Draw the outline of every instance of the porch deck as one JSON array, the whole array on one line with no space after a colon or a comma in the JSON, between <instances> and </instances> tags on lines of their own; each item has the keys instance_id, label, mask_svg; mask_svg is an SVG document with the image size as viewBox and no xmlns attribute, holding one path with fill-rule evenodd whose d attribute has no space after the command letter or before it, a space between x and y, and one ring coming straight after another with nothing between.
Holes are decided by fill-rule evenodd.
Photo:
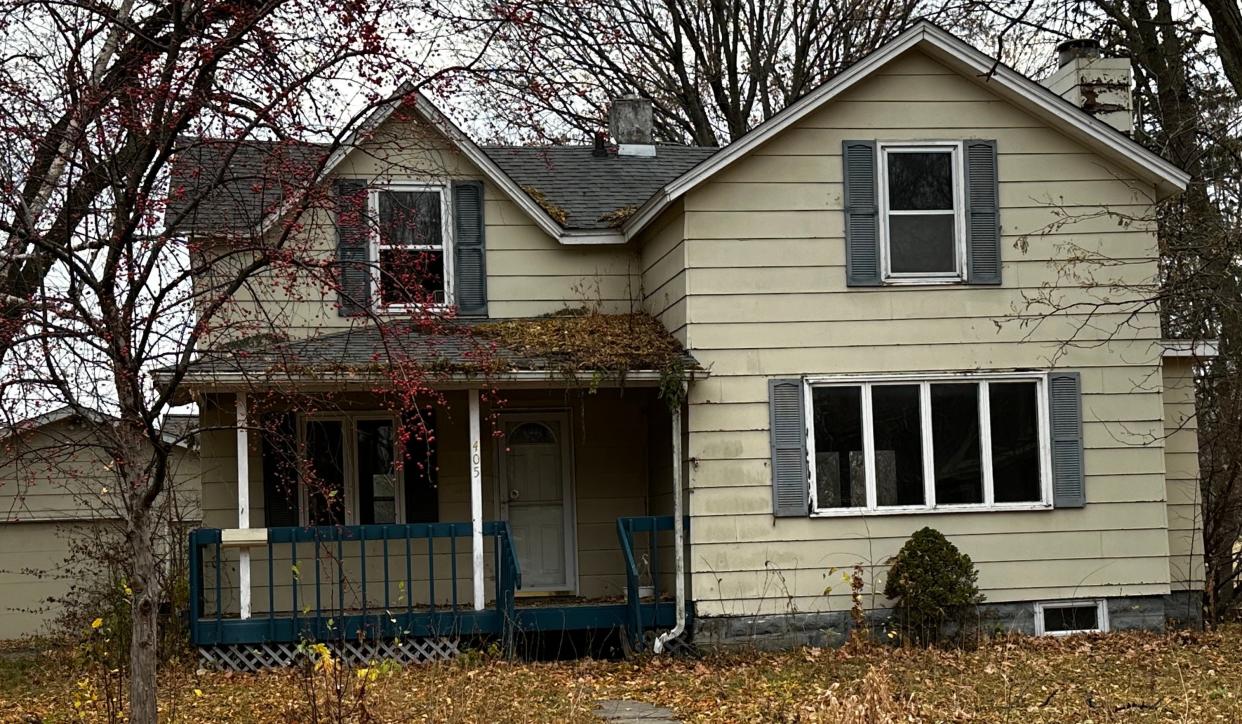
<instances>
[{"instance_id":1,"label":"porch deck","mask_svg":"<svg viewBox=\"0 0 1242 724\"><path fill-rule=\"evenodd\" d=\"M481 609L472 605L471 566L458 564L460 555L472 555L470 522L388 525L266 528L239 535L236 530L198 529L190 533L190 640L197 646L284 644L370 640L495 638L508 645L519 635L556 631L620 630L636 646L645 631L668 629L675 625L676 603L663 594L672 590L667 568L662 572L661 534L673 531L673 516L642 516L617 518L618 543L625 561L626 595L605 600L570 597L518 598L521 574L509 527L502 521L485 522L483 530L492 583ZM231 603L236 586L226 580L242 561L229 559L231 545L266 553L253 563L264 572L258 577L260 610L246 617ZM635 537L645 538L646 551L636 556ZM647 566L640 572L639 557Z\"/></svg>"}]
</instances>

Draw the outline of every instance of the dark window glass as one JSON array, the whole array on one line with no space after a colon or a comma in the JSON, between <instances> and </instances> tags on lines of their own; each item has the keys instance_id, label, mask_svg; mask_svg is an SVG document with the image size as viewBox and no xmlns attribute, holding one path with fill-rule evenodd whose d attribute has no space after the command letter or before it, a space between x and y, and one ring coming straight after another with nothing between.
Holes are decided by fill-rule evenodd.
<instances>
[{"instance_id":1,"label":"dark window glass","mask_svg":"<svg viewBox=\"0 0 1242 724\"><path fill-rule=\"evenodd\" d=\"M363 524L391 524L397 522L397 472L394 465L394 424L387 420L364 420L357 423L357 466L360 515L359 522Z\"/></svg>"},{"instance_id":2,"label":"dark window glass","mask_svg":"<svg viewBox=\"0 0 1242 724\"><path fill-rule=\"evenodd\" d=\"M442 244L441 196L438 192L424 191L380 191L379 196L379 232L381 245L427 245L438 246Z\"/></svg>"},{"instance_id":3,"label":"dark window glass","mask_svg":"<svg viewBox=\"0 0 1242 724\"><path fill-rule=\"evenodd\" d=\"M876 385L871 388L876 473L877 501L878 506L921 505L925 502L923 474L919 385Z\"/></svg>"},{"instance_id":4,"label":"dark window glass","mask_svg":"<svg viewBox=\"0 0 1242 724\"><path fill-rule=\"evenodd\" d=\"M383 304L431 304L444 302L444 251L433 250L381 249L379 253L380 281L380 296Z\"/></svg>"},{"instance_id":5,"label":"dark window glass","mask_svg":"<svg viewBox=\"0 0 1242 724\"><path fill-rule=\"evenodd\" d=\"M956 253L955 220L952 215L889 215L889 259L890 271L894 273L952 273L957 271Z\"/></svg>"},{"instance_id":6,"label":"dark window glass","mask_svg":"<svg viewBox=\"0 0 1242 724\"><path fill-rule=\"evenodd\" d=\"M1094 604L1089 604L1078 606L1054 607L1043 607L1044 631L1053 633L1060 632L1099 630L1099 616L1098 606Z\"/></svg>"},{"instance_id":7,"label":"dark window glass","mask_svg":"<svg viewBox=\"0 0 1242 724\"><path fill-rule=\"evenodd\" d=\"M863 452L861 402L861 387L835 386L812 388L812 398L817 500L819 508L838 508L861 507L866 505L865 460Z\"/></svg>"},{"instance_id":8,"label":"dark window glass","mask_svg":"<svg viewBox=\"0 0 1242 724\"><path fill-rule=\"evenodd\" d=\"M261 442L261 451L264 497L264 522L267 527L299 526L298 465L298 455L295 413L286 413L267 415L262 419Z\"/></svg>"},{"instance_id":9,"label":"dark window glass","mask_svg":"<svg viewBox=\"0 0 1242 724\"><path fill-rule=\"evenodd\" d=\"M438 493L437 434L434 411L430 407L411 411L404 415L403 424L407 431L404 470L406 523L439 522Z\"/></svg>"},{"instance_id":10,"label":"dark window glass","mask_svg":"<svg viewBox=\"0 0 1242 724\"><path fill-rule=\"evenodd\" d=\"M999 503L1038 502L1041 497L1040 480L1037 385L1033 382L991 382L989 386L992 467L995 501Z\"/></svg>"},{"instance_id":11,"label":"dark window glass","mask_svg":"<svg viewBox=\"0 0 1242 724\"><path fill-rule=\"evenodd\" d=\"M889 209L894 210L941 210L953 208L952 156L950 152L890 152L886 154L887 162Z\"/></svg>"},{"instance_id":12,"label":"dark window glass","mask_svg":"<svg viewBox=\"0 0 1242 724\"><path fill-rule=\"evenodd\" d=\"M306 423L306 447L309 466L306 482L307 498L309 503L308 520L311 525L340 525L345 523L344 510L344 439L342 422L336 421L323 421L311 420Z\"/></svg>"},{"instance_id":13,"label":"dark window glass","mask_svg":"<svg viewBox=\"0 0 1242 724\"><path fill-rule=\"evenodd\" d=\"M936 499L938 505L982 503L984 499L981 466L978 397L978 385L973 383L931 384L931 403Z\"/></svg>"}]
</instances>

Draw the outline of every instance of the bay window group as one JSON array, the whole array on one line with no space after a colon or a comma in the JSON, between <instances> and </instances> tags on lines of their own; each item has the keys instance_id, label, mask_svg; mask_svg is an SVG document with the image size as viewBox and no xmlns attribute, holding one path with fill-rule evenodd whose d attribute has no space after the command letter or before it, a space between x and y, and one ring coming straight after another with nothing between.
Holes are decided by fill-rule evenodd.
<instances>
[{"instance_id":1,"label":"bay window group","mask_svg":"<svg viewBox=\"0 0 1242 724\"><path fill-rule=\"evenodd\" d=\"M1027 508L1051 505L1046 379L1044 374L1015 373L994 376L916 377L811 380L806 398L812 508L818 513L897 512L928 509Z\"/></svg>"}]
</instances>

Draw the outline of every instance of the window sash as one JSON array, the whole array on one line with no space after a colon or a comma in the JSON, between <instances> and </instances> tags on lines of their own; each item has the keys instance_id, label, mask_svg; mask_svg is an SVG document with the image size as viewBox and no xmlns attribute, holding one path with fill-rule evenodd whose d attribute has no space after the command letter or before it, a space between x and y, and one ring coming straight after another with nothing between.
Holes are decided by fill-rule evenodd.
<instances>
[{"instance_id":1,"label":"window sash","mask_svg":"<svg viewBox=\"0 0 1242 724\"><path fill-rule=\"evenodd\" d=\"M1086 600L1050 601L1040 601L1035 603L1035 621L1036 635L1045 636L1068 636L1077 634L1101 632L1106 634L1110 629L1107 605L1105 599L1090 599ZM1052 609L1077 608L1087 608L1096 607L1097 627L1092 629L1080 629L1057 631L1046 630L1045 611Z\"/></svg>"},{"instance_id":2,"label":"window sash","mask_svg":"<svg viewBox=\"0 0 1242 724\"><path fill-rule=\"evenodd\" d=\"M957 141L931 141L917 143L879 142L878 188L880 247L882 276L885 281L896 283L951 283L965 280L966 241L965 236L965 198L964 169L962 165L962 143ZM889 194L888 155L901 153L945 153L951 156L954 209L915 210L890 210ZM943 272L893 272L891 268L890 233L889 216L918 216L922 215L950 215L954 217L954 270Z\"/></svg>"},{"instance_id":3,"label":"window sash","mask_svg":"<svg viewBox=\"0 0 1242 724\"><path fill-rule=\"evenodd\" d=\"M812 517L829 517L946 512L1044 510L1052 507L1051 453L1047 390L1047 374L1043 372L987 373L963 373L936 375L839 376L806 378L804 399L807 428L807 456ZM818 504L813 398L812 387L853 386L862 388L860 396L866 492L866 507L820 508ZM924 505L878 506L876 455L871 392L876 385L919 384L920 415L923 459ZM931 385L939 383L967 383L978 384L978 406L984 502L964 504L937 504L935 484L935 453L932 436ZM996 502L992 462L992 436L988 382L1026 381L1035 383L1039 450L1040 501L1010 503Z\"/></svg>"},{"instance_id":4,"label":"window sash","mask_svg":"<svg viewBox=\"0 0 1242 724\"><path fill-rule=\"evenodd\" d=\"M441 244L391 244L382 242L378 223L372 224L370 233L371 297L379 310L389 312L416 311L425 307L450 307L453 303L454 261L452 251L452 235L453 225L450 192L446 185L417 182L396 181L376 186L371 189L368 200L369 213L372 219L379 220L380 194L386 191L408 191L437 193L440 199L441 213ZM380 252L385 250L432 251L442 253L443 279L443 302L430 305L411 303L384 303L381 293L382 271L380 261Z\"/></svg>"},{"instance_id":5,"label":"window sash","mask_svg":"<svg viewBox=\"0 0 1242 724\"><path fill-rule=\"evenodd\" d=\"M307 422L324 421L338 422L342 425L344 478L344 525L358 525L361 519L361 505L360 482L358 478L358 422L369 421L390 421L396 431L401 424L396 415L381 413L333 414L312 413L300 415L297 427L299 448L305 454ZM405 475L404 466L396 466L395 487L396 524L405 524ZM311 494L305 482L300 480L298 484L300 525L305 526L311 525L309 506ZM393 449L393 457L404 454L402 450Z\"/></svg>"}]
</instances>

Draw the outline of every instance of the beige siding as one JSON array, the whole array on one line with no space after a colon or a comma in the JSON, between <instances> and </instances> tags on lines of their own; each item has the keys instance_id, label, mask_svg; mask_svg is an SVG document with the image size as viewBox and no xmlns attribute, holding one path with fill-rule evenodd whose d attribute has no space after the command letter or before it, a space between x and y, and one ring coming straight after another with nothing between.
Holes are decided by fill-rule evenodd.
<instances>
[{"instance_id":1,"label":"beige siding","mask_svg":"<svg viewBox=\"0 0 1242 724\"><path fill-rule=\"evenodd\" d=\"M1063 303L1125 298L1105 285L1149 283L1154 273L1155 240L1148 222L1120 224L1100 209L1148 215L1150 188L1132 181L1126 172L992 95L982 84L955 74L921 54L911 52L740 160L684 198L686 339L692 352L712 373L691 389L689 414L694 595L702 615L848 608L847 590L833 570L861 563L868 568L868 592L883 588L884 563L917 528L937 527L976 560L988 600L1007 601L1073 596L1167 593L1170 579L1158 317L1153 309L1108 308L1092 319L1064 315L1038 322L1043 311L1024 302L1050 288ZM947 371L1054 367L1083 372L1088 506L1079 510L929 514L819 519L774 519L771 513L767 394L768 378L809 374ZM896 140L991 138L998 140L1004 288L846 288L845 279L840 146L851 137ZM1106 268L1063 262L1080 249L1129 262Z\"/></svg>"},{"instance_id":2,"label":"beige siding","mask_svg":"<svg viewBox=\"0 0 1242 724\"><path fill-rule=\"evenodd\" d=\"M46 633L61 611L61 603L74 584L82 584L82 573L93 569L88 560L68 561L102 536L109 540L122 540L122 509L108 459L89 427L67 419L0 441L0 640ZM198 464L195 452L175 449L168 484L177 494L158 501L161 518L168 515L187 522L198 520Z\"/></svg>"},{"instance_id":3,"label":"beige siding","mask_svg":"<svg viewBox=\"0 0 1242 724\"><path fill-rule=\"evenodd\" d=\"M647 232L641 249L643 309L659 320L685 345L687 260L684 240L685 218L680 202L663 214L653 225L651 231Z\"/></svg>"},{"instance_id":4,"label":"beige siding","mask_svg":"<svg viewBox=\"0 0 1242 724\"><path fill-rule=\"evenodd\" d=\"M619 516L648 514L651 493L668 487L667 481L652 481L649 476L669 470L664 448L653 448L655 459L648 452L650 410L658 404L653 391L604 389L593 392L505 391L503 411L563 410L569 413L572 448L579 594L588 597L616 597L624 594L624 563L617 543L616 520ZM204 497L204 524L210 527L236 527L236 443L233 431L223 428L234 424L231 397L215 397L204 408L203 427L222 426L219 430L203 433ZM447 406L437 409L439 521L470 521L467 409L465 393L447 393ZM483 477L484 516L488 521L502 518L496 470L497 453L502 441L493 436L486 405L484 411ZM264 525L261 447L253 435L250 450L252 526ZM447 542L436 547L437 598L445 603L449 592ZM458 541L459 600L468 601L470 561L468 541ZM256 610L266 610L266 551L255 551ZM415 564L415 600L428 595L425 544L417 543L413 551L422 565ZM362 394L337 403L350 410L376 410L375 401ZM284 578L277 605L289 606L288 577L283 565L274 574ZM235 552L226 568L230 586L235 584ZM359 572L352 562L346 566L346 577L357 583ZM306 562L313 549L308 545L299 550L299 557ZM490 596L492 558L489 551L486 560ZM376 596L382 597L382 586L371 586ZM405 594L393 588L392 600ZM325 579L337 576L334 571L324 571ZM394 579L404 578L404 570L394 573ZM371 559L379 560L376 546ZM290 563L286 552L280 560ZM299 592L305 602L308 591Z\"/></svg>"},{"instance_id":5,"label":"beige siding","mask_svg":"<svg viewBox=\"0 0 1242 724\"><path fill-rule=\"evenodd\" d=\"M491 318L534 316L584 304L608 312L629 312L639 307L641 279L638 256L632 245L598 245L564 246L538 228L527 214L490 181L484 181L487 284ZM240 291L215 325L218 337L234 338L273 333L308 337L366 322L338 315L335 295L322 274L281 270L262 274ZM463 179L484 180L484 174L448 142L419 123L409 120L391 120L362 148L345 157L335 175L374 181L402 180L444 184ZM332 214L323 210L306 212L298 224L283 225L270 232L273 239L288 235L282 243L299 258L329 261L334 257L336 239ZM213 267L224 271L245 258L222 258ZM219 256L225 247L218 244L211 249Z\"/></svg>"},{"instance_id":6,"label":"beige siding","mask_svg":"<svg viewBox=\"0 0 1242 724\"><path fill-rule=\"evenodd\" d=\"M1163 368L1165 424L1165 461L1167 473L1168 522L1170 582L1173 590L1202 591L1205 582L1204 565L1203 522L1200 496L1198 446L1193 369L1193 361L1183 358L1167 358Z\"/></svg>"}]
</instances>

